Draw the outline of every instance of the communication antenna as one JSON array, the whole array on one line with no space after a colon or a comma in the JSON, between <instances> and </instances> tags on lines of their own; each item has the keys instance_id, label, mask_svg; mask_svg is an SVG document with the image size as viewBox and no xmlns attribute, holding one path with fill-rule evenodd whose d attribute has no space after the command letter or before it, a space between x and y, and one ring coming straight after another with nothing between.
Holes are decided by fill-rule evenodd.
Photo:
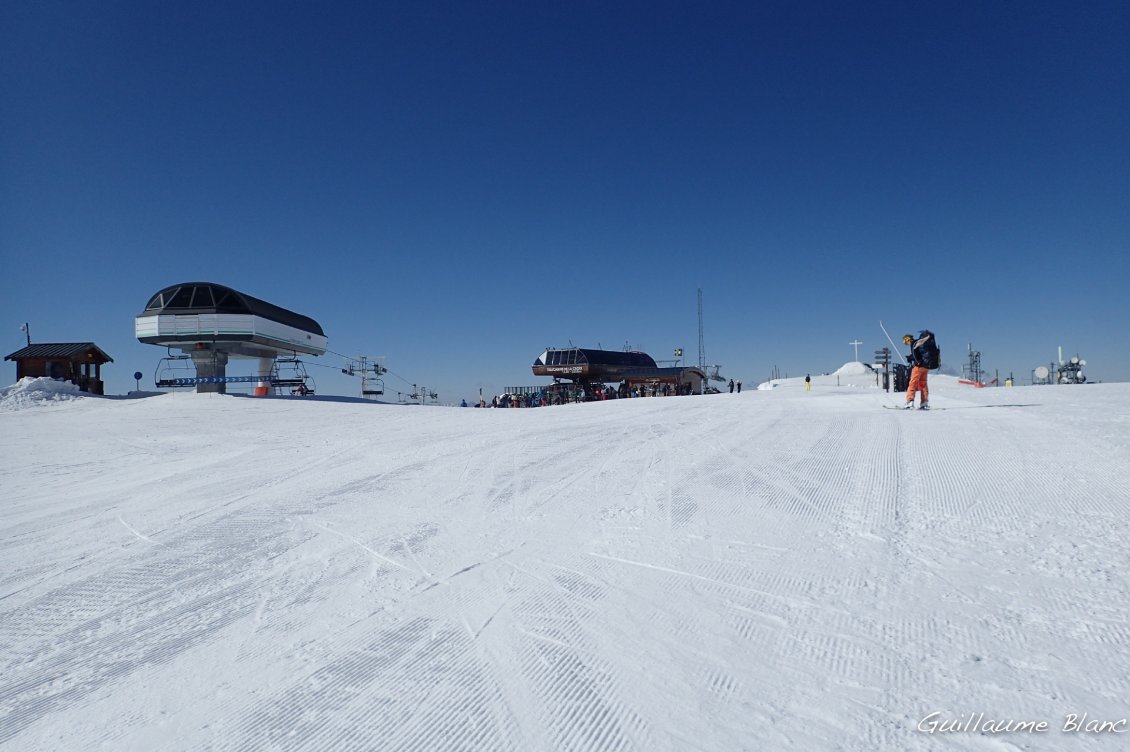
<instances>
[{"instance_id":1,"label":"communication antenna","mask_svg":"<svg viewBox=\"0 0 1130 752\"><path fill-rule=\"evenodd\" d=\"M1086 382L1086 377L1082 369L1086 364L1086 360L1076 355L1065 361L1062 356L1062 347L1060 347L1060 360L1059 365L1055 370L1057 383L1076 384L1081 384Z\"/></svg>"},{"instance_id":2,"label":"communication antenna","mask_svg":"<svg viewBox=\"0 0 1130 752\"><path fill-rule=\"evenodd\" d=\"M698 288L697 293L698 323L698 345L699 367L702 372L706 373L706 361L704 339L703 314L702 292L701 288Z\"/></svg>"}]
</instances>

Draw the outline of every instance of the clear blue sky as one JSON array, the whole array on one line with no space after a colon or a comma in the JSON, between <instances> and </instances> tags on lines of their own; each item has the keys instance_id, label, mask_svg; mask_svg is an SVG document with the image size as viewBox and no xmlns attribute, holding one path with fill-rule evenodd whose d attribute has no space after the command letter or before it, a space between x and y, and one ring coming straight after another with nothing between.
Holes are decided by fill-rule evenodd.
<instances>
[{"instance_id":1,"label":"clear blue sky","mask_svg":"<svg viewBox=\"0 0 1130 752\"><path fill-rule=\"evenodd\" d=\"M1088 359L1091 378L1130 380L1130 260L1130 2L767 3L428 2L299 3L5 2L0 6L0 327L4 355L23 346L19 324L29 321L34 342L94 340L116 359L106 370L109 392L132 390L135 369L150 379L163 350L135 341L132 321L154 291L179 281L216 281L317 319L338 353L387 357L392 392L423 383L448 401L535 382L529 364L547 346L639 347L662 359L680 345L697 362L696 288L704 289L706 360L752 386L776 367L791 374L832 370L853 357L849 341L862 339L861 355L884 345L878 319L893 331L934 329L950 366L959 366L971 341L987 367L1025 380L1061 346ZM327 355L313 372L322 392L352 394L359 384L335 373L340 359Z\"/></svg>"}]
</instances>

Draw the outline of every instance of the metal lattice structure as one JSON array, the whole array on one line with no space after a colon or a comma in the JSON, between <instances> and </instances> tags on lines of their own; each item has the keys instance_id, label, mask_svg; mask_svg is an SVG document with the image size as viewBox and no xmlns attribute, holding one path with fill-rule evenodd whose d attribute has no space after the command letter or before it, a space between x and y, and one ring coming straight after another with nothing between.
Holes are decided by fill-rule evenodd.
<instances>
[{"instance_id":1,"label":"metal lattice structure","mask_svg":"<svg viewBox=\"0 0 1130 752\"><path fill-rule=\"evenodd\" d=\"M964 377L978 383L983 382L983 371L981 365L981 352L974 350L970 342L968 348L968 363L963 367Z\"/></svg>"}]
</instances>

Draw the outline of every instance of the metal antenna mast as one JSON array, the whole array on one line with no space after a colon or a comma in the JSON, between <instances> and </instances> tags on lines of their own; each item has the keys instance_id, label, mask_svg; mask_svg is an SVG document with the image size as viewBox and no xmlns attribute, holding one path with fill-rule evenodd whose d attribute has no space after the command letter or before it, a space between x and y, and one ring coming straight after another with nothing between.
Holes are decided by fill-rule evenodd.
<instances>
[{"instance_id":1,"label":"metal antenna mast","mask_svg":"<svg viewBox=\"0 0 1130 752\"><path fill-rule=\"evenodd\" d=\"M698 319L698 345L699 367L705 374L706 370L706 362L704 340L703 317L702 292L701 288L698 288L697 293Z\"/></svg>"}]
</instances>

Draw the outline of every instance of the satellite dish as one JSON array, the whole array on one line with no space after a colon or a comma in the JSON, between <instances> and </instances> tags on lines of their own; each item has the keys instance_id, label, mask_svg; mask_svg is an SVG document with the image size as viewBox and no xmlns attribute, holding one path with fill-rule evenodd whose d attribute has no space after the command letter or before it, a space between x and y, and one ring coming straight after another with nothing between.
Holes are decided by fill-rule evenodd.
<instances>
[{"instance_id":1,"label":"satellite dish","mask_svg":"<svg viewBox=\"0 0 1130 752\"><path fill-rule=\"evenodd\" d=\"M1075 356L1071 358L1071 363L1074 364L1079 364L1079 356Z\"/></svg>"},{"instance_id":2,"label":"satellite dish","mask_svg":"<svg viewBox=\"0 0 1130 752\"><path fill-rule=\"evenodd\" d=\"M1035 369L1034 373L1037 378L1042 380L1047 379L1049 375L1049 371L1047 367L1043 366L1040 366Z\"/></svg>"},{"instance_id":3,"label":"satellite dish","mask_svg":"<svg viewBox=\"0 0 1130 752\"><path fill-rule=\"evenodd\" d=\"M1084 359L1080 359L1079 361L1079 365L1082 366L1086 366L1086 362Z\"/></svg>"}]
</instances>

